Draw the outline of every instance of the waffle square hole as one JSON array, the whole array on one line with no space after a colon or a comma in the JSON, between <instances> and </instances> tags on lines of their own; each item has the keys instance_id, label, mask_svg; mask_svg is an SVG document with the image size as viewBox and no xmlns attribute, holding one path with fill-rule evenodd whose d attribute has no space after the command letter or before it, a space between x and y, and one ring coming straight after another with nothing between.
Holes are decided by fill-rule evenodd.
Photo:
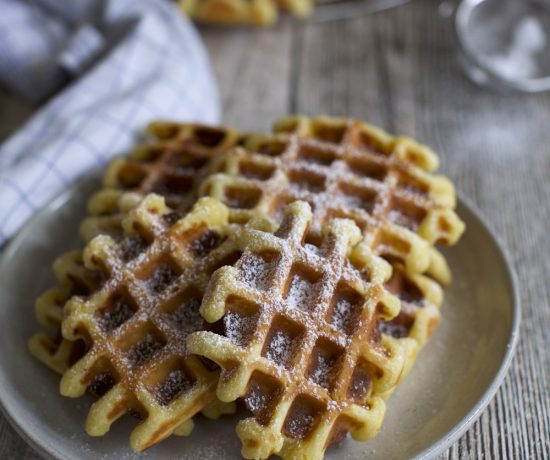
<instances>
[{"instance_id":1,"label":"waffle square hole","mask_svg":"<svg viewBox=\"0 0 550 460\"><path fill-rule=\"evenodd\" d=\"M86 296L90 295L92 291L104 281L105 277L102 271L98 270L89 274L89 278L83 277L77 274L67 273L66 277L70 282L70 290L71 296ZM60 306L63 306L66 301L66 297L62 297Z\"/></svg>"},{"instance_id":2,"label":"waffle square hole","mask_svg":"<svg viewBox=\"0 0 550 460\"><path fill-rule=\"evenodd\" d=\"M252 413L257 421L262 425L267 425L270 421L281 396L283 392L282 385L274 378L256 370L252 375L248 385L244 400L246 406Z\"/></svg>"},{"instance_id":3,"label":"waffle square hole","mask_svg":"<svg viewBox=\"0 0 550 460\"><path fill-rule=\"evenodd\" d=\"M310 171L302 170L292 170L287 173L292 185L298 189L305 190L314 193L318 193L322 192L325 188L325 183L326 179L324 175L317 174Z\"/></svg>"},{"instance_id":4,"label":"waffle square hole","mask_svg":"<svg viewBox=\"0 0 550 460\"><path fill-rule=\"evenodd\" d=\"M262 154L276 157L282 155L288 147L288 142L286 141L272 139L274 140L267 140L261 143L256 149L256 151Z\"/></svg>"},{"instance_id":5,"label":"waffle square hole","mask_svg":"<svg viewBox=\"0 0 550 460\"><path fill-rule=\"evenodd\" d=\"M190 192L193 186L193 177L188 174L166 174L163 178L154 185L152 189L153 192L164 196L167 195L182 195Z\"/></svg>"},{"instance_id":6,"label":"waffle square hole","mask_svg":"<svg viewBox=\"0 0 550 460\"><path fill-rule=\"evenodd\" d=\"M370 363L364 359L360 359L357 363L351 377L348 388L347 393L348 398L357 404L364 405L369 397L373 386L373 381L381 376L381 372L374 364Z\"/></svg>"},{"instance_id":7,"label":"waffle square hole","mask_svg":"<svg viewBox=\"0 0 550 460\"><path fill-rule=\"evenodd\" d=\"M386 284L387 289L393 294L397 296L402 302L415 305L421 308L424 304L425 298L419 287L409 278L405 274L402 270L394 268L391 279Z\"/></svg>"},{"instance_id":8,"label":"waffle square hole","mask_svg":"<svg viewBox=\"0 0 550 460\"><path fill-rule=\"evenodd\" d=\"M156 263L157 268L145 278L145 284L148 292L152 295L158 295L164 292L176 281L182 271L172 261L166 260L161 262L157 265Z\"/></svg>"},{"instance_id":9,"label":"waffle square hole","mask_svg":"<svg viewBox=\"0 0 550 460\"><path fill-rule=\"evenodd\" d=\"M336 156L335 152L327 148L318 147L318 146L303 145L300 149L299 153L299 157L303 160L310 163L317 164L324 166L329 166L336 160Z\"/></svg>"},{"instance_id":10,"label":"waffle square hole","mask_svg":"<svg viewBox=\"0 0 550 460\"><path fill-rule=\"evenodd\" d=\"M98 312L98 322L100 326L104 331L109 332L113 331L132 318L132 317L138 309L136 302L125 292L120 292L114 294L109 300L107 306Z\"/></svg>"},{"instance_id":11,"label":"waffle square hole","mask_svg":"<svg viewBox=\"0 0 550 460\"><path fill-rule=\"evenodd\" d=\"M141 162L145 162L150 163L155 161L161 157L165 151L164 147L154 144L150 145L139 147L137 147L133 152L131 157L136 158Z\"/></svg>"},{"instance_id":12,"label":"waffle square hole","mask_svg":"<svg viewBox=\"0 0 550 460\"><path fill-rule=\"evenodd\" d=\"M269 251L265 251L257 254L248 254L242 257L239 264L240 276L243 282L244 282L256 290L267 290L270 286L271 281L273 278L273 273L276 267L273 262L277 259L277 252Z\"/></svg>"},{"instance_id":13,"label":"waffle square hole","mask_svg":"<svg viewBox=\"0 0 550 460\"><path fill-rule=\"evenodd\" d=\"M122 168L118 171L117 178L120 187L124 189L130 189L137 188L142 182L146 178L147 173L140 164L136 162L126 161Z\"/></svg>"},{"instance_id":14,"label":"waffle square hole","mask_svg":"<svg viewBox=\"0 0 550 460\"><path fill-rule=\"evenodd\" d=\"M214 127L203 126L195 128L194 133L194 138L197 143L205 147L212 148L217 147L222 144L226 137L226 131L222 129L218 129Z\"/></svg>"},{"instance_id":15,"label":"waffle square hole","mask_svg":"<svg viewBox=\"0 0 550 460\"><path fill-rule=\"evenodd\" d=\"M307 253L311 256L322 256L322 249L323 239L321 235L311 232L307 233L303 246Z\"/></svg>"},{"instance_id":16,"label":"waffle square hole","mask_svg":"<svg viewBox=\"0 0 550 460\"><path fill-rule=\"evenodd\" d=\"M253 187L242 187L230 186L225 188L225 202L230 208L247 209L252 209L257 205L262 195L262 193L260 189Z\"/></svg>"},{"instance_id":17,"label":"waffle square hole","mask_svg":"<svg viewBox=\"0 0 550 460\"><path fill-rule=\"evenodd\" d=\"M190 174L198 171L206 165L209 159L205 157L200 157L186 150L186 146L181 149L175 150L168 160L169 169L176 171L181 174Z\"/></svg>"},{"instance_id":18,"label":"waffle square hole","mask_svg":"<svg viewBox=\"0 0 550 460\"><path fill-rule=\"evenodd\" d=\"M343 123L313 123L312 128L312 133L315 138L323 141L336 144L340 144L343 140L347 129L347 125Z\"/></svg>"},{"instance_id":19,"label":"waffle square hole","mask_svg":"<svg viewBox=\"0 0 550 460\"><path fill-rule=\"evenodd\" d=\"M383 165L367 159L356 158L352 158L347 161L349 170L353 173L379 181L384 181L387 175L387 168Z\"/></svg>"},{"instance_id":20,"label":"waffle square hole","mask_svg":"<svg viewBox=\"0 0 550 460\"><path fill-rule=\"evenodd\" d=\"M190 371L185 366L180 358L173 358L162 363L150 374L154 376L155 382L149 382L146 379L145 383L159 404L166 406L173 402L179 396L193 387L196 381L196 379Z\"/></svg>"},{"instance_id":21,"label":"waffle square hole","mask_svg":"<svg viewBox=\"0 0 550 460\"><path fill-rule=\"evenodd\" d=\"M100 397L106 394L118 381L118 376L114 368L106 358L101 358L94 364L93 373L94 375L89 384L88 389L93 395Z\"/></svg>"},{"instance_id":22,"label":"waffle square hole","mask_svg":"<svg viewBox=\"0 0 550 460\"><path fill-rule=\"evenodd\" d=\"M143 237L138 235L138 236L127 237L123 239L120 245L122 254L122 257L125 262L128 262L134 259L146 250L148 246L148 242Z\"/></svg>"},{"instance_id":23,"label":"waffle square hole","mask_svg":"<svg viewBox=\"0 0 550 460\"><path fill-rule=\"evenodd\" d=\"M409 201L394 197L391 203L390 210L388 214L388 219L395 224L399 226L404 227L414 232L419 227L426 215L426 211L422 208Z\"/></svg>"},{"instance_id":24,"label":"waffle square hole","mask_svg":"<svg viewBox=\"0 0 550 460\"><path fill-rule=\"evenodd\" d=\"M364 210L369 213L373 212L376 202L377 195L375 191L367 188L359 187L346 183L342 183L340 186L341 193L339 197L344 205L351 208L359 208Z\"/></svg>"},{"instance_id":25,"label":"waffle square hole","mask_svg":"<svg viewBox=\"0 0 550 460\"><path fill-rule=\"evenodd\" d=\"M337 379L339 369L341 365L344 354L344 349L324 338L320 338L317 342L311 354L310 360L306 377L318 385L324 387L327 391L331 391Z\"/></svg>"},{"instance_id":26,"label":"waffle square hole","mask_svg":"<svg viewBox=\"0 0 550 460\"><path fill-rule=\"evenodd\" d=\"M162 215L162 219L164 223L168 228L172 226L178 222L183 216L183 214L177 211L173 211Z\"/></svg>"},{"instance_id":27,"label":"waffle square hole","mask_svg":"<svg viewBox=\"0 0 550 460\"><path fill-rule=\"evenodd\" d=\"M370 153L378 155L388 156L389 154L388 149L384 147L384 142L380 139L373 133L366 131L362 131L358 137L356 146L361 149Z\"/></svg>"},{"instance_id":28,"label":"waffle square hole","mask_svg":"<svg viewBox=\"0 0 550 460\"><path fill-rule=\"evenodd\" d=\"M202 299L201 292L192 285L182 293L169 302L165 310L165 314L168 321L175 331L179 334L183 336L199 330L203 323L203 319L199 311Z\"/></svg>"},{"instance_id":29,"label":"waffle square hole","mask_svg":"<svg viewBox=\"0 0 550 460\"><path fill-rule=\"evenodd\" d=\"M203 258L213 250L223 243L224 239L219 233L213 230L209 229L202 229L194 239L189 243L188 247L189 251L194 257L199 258Z\"/></svg>"},{"instance_id":30,"label":"waffle square hole","mask_svg":"<svg viewBox=\"0 0 550 460\"><path fill-rule=\"evenodd\" d=\"M271 164L267 164L251 160L241 160L239 163L239 171L240 175L246 178L250 179L254 179L263 181L267 180L271 178L275 170L275 166Z\"/></svg>"},{"instance_id":31,"label":"waffle square hole","mask_svg":"<svg viewBox=\"0 0 550 460\"><path fill-rule=\"evenodd\" d=\"M283 317L278 317L274 319L271 329L270 329L262 352L262 356L280 366L291 370L294 356L299 349L300 343L305 332L304 327Z\"/></svg>"},{"instance_id":32,"label":"waffle square hole","mask_svg":"<svg viewBox=\"0 0 550 460\"><path fill-rule=\"evenodd\" d=\"M404 173L400 173L398 179L398 185L400 189L413 193L417 195L424 196L428 195L429 191L429 187L424 183L417 179L409 175Z\"/></svg>"},{"instance_id":33,"label":"waffle square hole","mask_svg":"<svg viewBox=\"0 0 550 460\"><path fill-rule=\"evenodd\" d=\"M251 341L255 333L259 317L259 306L256 304L245 299L235 296L229 296L226 302L226 313L222 320L224 335L237 345L245 348Z\"/></svg>"},{"instance_id":34,"label":"waffle square hole","mask_svg":"<svg viewBox=\"0 0 550 460\"><path fill-rule=\"evenodd\" d=\"M380 333L388 335L395 338L404 338L408 337L411 329L413 327L414 319L413 317L401 311L399 315L390 321L386 321L380 320L377 326Z\"/></svg>"},{"instance_id":35,"label":"waffle square hole","mask_svg":"<svg viewBox=\"0 0 550 460\"><path fill-rule=\"evenodd\" d=\"M361 312L364 300L358 292L341 282L340 282L337 287L334 295L332 299L329 311L329 322L337 329L349 335L353 334L359 324Z\"/></svg>"},{"instance_id":36,"label":"waffle square hole","mask_svg":"<svg viewBox=\"0 0 550 460\"><path fill-rule=\"evenodd\" d=\"M126 358L133 367L140 367L146 363L166 345L166 341L160 332L151 325L147 325L132 332L134 341L130 340L132 343L125 353Z\"/></svg>"},{"instance_id":37,"label":"waffle square hole","mask_svg":"<svg viewBox=\"0 0 550 460\"><path fill-rule=\"evenodd\" d=\"M285 298L289 307L296 308L309 313L315 309L318 293L318 288L317 284L321 281L321 275L313 271L304 265L295 263L290 272L287 282Z\"/></svg>"},{"instance_id":38,"label":"waffle square hole","mask_svg":"<svg viewBox=\"0 0 550 460\"><path fill-rule=\"evenodd\" d=\"M317 426L325 410L325 405L321 402L307 395L299 395L294 400L289 410L283 426L283 432L289 437L295 439L305 439Z\"/></svg>"}]
</instances>

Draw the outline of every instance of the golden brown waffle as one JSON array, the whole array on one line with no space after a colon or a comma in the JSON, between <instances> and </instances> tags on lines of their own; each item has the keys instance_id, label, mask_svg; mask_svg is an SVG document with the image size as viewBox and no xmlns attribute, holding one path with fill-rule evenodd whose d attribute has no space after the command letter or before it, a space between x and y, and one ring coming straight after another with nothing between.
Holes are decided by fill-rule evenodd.
<instances>
[{"instance_id":1,"label":"golden brown waffle","mask_svg":"<svg viewBox=\"0 0 550 460\"><path fill-rule=\"evenodd\" d=\"M344 148L353 148L388 157L394 157L413 167L409 167L412 174L399 185L417 194L426 195L435 203L439 211L431 218L432 223L426 228L423 224L431 219L425 216L424 222L416 221L410 228L432 244L440 242L446 244L454 244L458 239L464 230L464 225L452 210L456 203L454 188L444 177L425 174L437 169L439 162L437 155L429 148L405 137L394 137L379 129L365 123L328 117L290 117L281 118L274 126L274 131L278 133L297 133L302 136L332 143ZM381 323L381 331L388 340L397 340L408 350L410 355L406 366L406 373L411 369L419 349L423 347L439 323L440 317L439 310L443 301L443 293L440 284L450 284L451 274L445 259L434 247L429 247L430 265L426 273L429 277L408 272L400 262L390 256L389 260L393 267L393 274L388 286L389 290L400 298L402 306L400 314L393 320ZM378 171L373 167L373 175L375 179ZM383 175L384 169L379 169L377 174ZM434 222L438 224L432 232ZM442 216L442 221L436 222Z\"/></svg>"},{"instance_id":2,"label":"golden brown waffle","mask_svg":"<svg viewBox=\"0 0 550 460\"><path fill-rule=\"evenodd\" d=\"M195 201L195 188L207 171L206 165L211 157L219 154L240 143L244 135L233 129L194 124L179 124L171 122L155 122L150 125L148 131L158 142L135 148L128 157L120 157L111 162L103 177L103 188L90 199L88 207L90 216L84 220L81 226L81 234L87 242L99 234L109 234L115 237L121 236L121 219L131 209L148 193L156 193L164 196L169 206L185 213Z\"/></svg>"},{"instance_id":3,"label":"golden brown waffle","mask_svg":"<svg viewBox=\"0 0 550 460\"><path fill-rule=\"evenodd\" d=\"M350 431L356 440L367 440L379 431L386 405L379 395L394 386L402 375L403 358L400 352L384 341L375 327L379 319L389 320L399 312L399 301L382 287L392 271L387 263L373 254L356 253L351 250L362 237L358 228L351 220L335 219L327 222L318 237L307 232L313 221L309 205L304 202L294 202L286 207L281 227L275 234L247 227L238 242L243 254L234 267L221 267L212 277L201 306L201 313L207 321L214 323L214 330L197 332L188 336L188 347L191 352L211 359L223 368L216 392L221 401L231 401L242 397L254 417L238 422L237 432L243 443L242 453L247 458L266 458L275 453L285 458L321 458L326 447Z\"/></svg>"},{"instance_id":4,"label":"golden brown waffle","mask_svg":"<svg viewBox=\"0 0 550 460\"><path fill-rule=\"evenodd\" d=\"M185 345L185 337L203 326L198 310L203 291L213 271L238 256L232 239L228 238L234 227L227 225L227 210L221 203L209 198L200 200L184 218L167 207L162 197L153 194L147 196L122 222L125 238L118 242L106 235L100 235L89 243L84 252L84 264L87 269L101 272L105 281L87 297L74 296L65 306L62 329L64 338L70 341L83 340L88 347L84 356L64 373L59 388L64 396L79 397L90 389L100 397L90 409L86 425L89 434L97 436L105 434L116 419L128 412L137 413L144 420L132 432L130 443L134 450L140 451L158 442L171 434L188 434L192 427L190 417L214 401L218 372L214 366L188 354ZM225 408L220 405L207 409L207 416Z\"/></svg>"},{"instance_id":5,"label":"golden brown waffle","mask_svg":"<svg viewBox=\"0 0 550 460\"><path fill-rule=\"evenodd\" d=\"M294 132L268 136L249 136L243 146L213 160L213 170L218 172L204 181L200 187L200 193L218 198L230 207L230 221L245 222L257 215L266 215L278 222L283 206L295 200L303 200L312 204L314 216L312 230L318 232L324 222L333 217L344 217L353 219L362 230L365 240L378 255L401 261L409 273L423 273L434 267L433 260L444 263L434 276L449 277L444 262L430 247L436 243L454 244L463 231L464 225L454 212L455 198L453 186L447 178L431 174L417 165L433 170L438 158L426 148L404 138L393 138L379 130L361 122L324 118L310 120L297 118L278 123L277 130Z\"/></svg>"},{"instance_id":6,"label":"golden brown waffle","mask_svg":"<svg viewBox=\"0 0 550 460\"><path fill-rule=\"evenodd\" d=\"M406 273L402 266L394 264L391 278L386 285L388 291L399 297L401 304L400 314L390 321L380 321L377 327L387 342L398 342L406 355L403 377L407 375L413 367L418 353L425 345L439 324L440 320L440 309L443 302L443 291L440 285L432 279L420 274L413 275Z\"/></svg>"},{"instance_id":7,"label":"golden brown waffle","mask_svg":"<svg viewBox=\"0 0 550 460\"><path fill-rule=\"evenodd\" d=\"M303 17L310 14L313 6L313 0L179 0L180 7L193 19L201 22L226 25L251 24L259 26L263 26L272 24L278 19L278 8L286 10L297 16Z\"/></svg>"},{"instance_id":8,"label":"golden brown waffle","mask_svg":"<svg viewBox=\"0 0 550 460\"><path fill-rule=\"evenodd\" d=\"M131 160L118 160L118 165L112 166L106 175L105 182L108 188L100 192L90 203L90 209L94 216L86 222L92 225L87 237L100 233L111 233L118 241L122 235L122 220L124 213L134 208L144 195L153 189L166 195L171 204L182 210L188 209L196 194L197 182L211 169L224 171L229 159L215 161L213 166L209 164L210 158L216 158L235 146L242 145L264 157L280 154L288 139L297 131L299 137L313 138L320 142L335 144L342 150L345 146L342 141L336 143L341 125L349 125L350 121L324 118L309 119L303 118L288 118L276 124L277 136L244 135L232 129L166 122L152 123L150 133L157 138L157 144L138 148L131 156ZM394 275L389 286L392 291L401 298L404 305L404 312L392 321L378 322L384 341L389 348L400 349L411 357L405 364L405 372L409 370L420 346L427 340L439 318L438 308L441 302L441 290L438 285L424 276L404 271L399 258L385 253L394 268ZM73 352L74 342L58 339L54 340L43 335L35 340L38 358L60 373L86 349L79 345ZM437 157L430 150L406 140L418 148L413 148L404 141L389 154L398 158L403 162L416 164L418 170L431 171L437 167ZM443 282L449 280L449 272L443 257L431 247L429 274ZM50 318L48 324L55 325L55 319L60 317L60 300L70 286L65 285L61 294L53 295L44 303L54 307L44 308L42 318ZM270 167L264 169L246 161L238 165L238 174L248 179L260 179L269 173ZM371 143L389 146L394 138L365 124L373 133ZM190 176L193 183L190 187L173 188L155 185L169 183L174 174L177 178L174 183L184 183ZM120 243L136 248L141 246L140 238L126 238ZM77 263L72 267L77 273L82 263ZM411 294L412 286L416 286L415 296ZM213 414L219 414L219 410L214 405ZM188 425L184 425L181 432L188 431ZM397 272L401 281L395 282ZM366 141L362 140L357 144L364 145ZM388 392L380 394L386 398Z\"/></svg>"},{"instance_id":9,"label":"golden brown waffle","mask_svg":"<svg viewBox=\"0 0 550 460\"><path fill-rule=\"evenodd\" d=\"M391 181L390 175L385 172L385 168L392 169L397 162L403 167L397 173L399 187L429 197L428 204L438 203L436 213L423 220L434 223L439 215L443 217L442 227L449 232L436 238L448 243L453 243L462 230L463 225L452 211L455 201L453 186L445 179L427 173L437 168L438 158L429 148L422 146L407 138L395 138L378 129L364 123L325 117L312 118L298 117L287 117L276 123L275 129L279 134L272 136L244 134L229 128L215 128L166 122L154 123L151 130L154 135L163 142L183 140L189 145L198 144L206 155L214 158L211 170L225 172L231 184L236 176L246 185L255 180L263 182L269 179L276 179L278 157L284 153L290 138L289 133L298 133L300 137L319 142L314 144L324 146L341 151L348 149L359 150L360 155L347 155L347 167L352 166L375 181L382 178L386 181ZM383 247L385 256L389 256L393 265L400 266L399 255L395 250L403 246L402 258L406 258L409 250L409 265L424 266L429 262L428 275L446 285L450 280L450 272L443 256L410 233L396 231L397 235L405 235L405 243L398 238ZM285 193L280 187L299 185L303 176L295 171L300 168L290 169L290 184L273 181L274 195L283 194L282 204L294 198L312 199L301 191L299 195ZM427 278L419 276L409 269L403 276L409 278L408 284L414 284L420 279L422 287L431 286L430 293L420 305L440 305L441 301L435 303L431 298L442 289ZM113 208L125 211L133 207L138 197L128 194L121 199L116 191L117 200L113 200ZM183 191L181 196L173 195L172 204L180 209L185 209L193 194ZM415 333L415 338L409 341L411 367L418 348L424 344L428 335L422 339ZM432 308L426 308L420 318L423 322L428 316L430 324L436 324L440 314ZM231 213L235 220L247 220L255 212L245 209L243 213L238 210ZM225 153L236 145L244 145L249 151ZM235 205L241 198L238 193L226 200L229 205ZM426 227L414 220L410 226L417 232ZM419 214L407 213L404 218L413 218ZM318 194L313 180L311 194ZM100 231L106 232L106 225L98 225ZM112 222L119 225L120 215ZM109 181L113 187L117 187L117 181ZM88 219L100 223L102 218ZM109 202L99 194L100 201ZM143 192L148 192L147 187L142 187ZM404 337L400 337L401 342L407 342ZM144 180L150 186L153 181ZM335 215L349 215L339 212ZM163 181L162 174L157 180ZM351 205L361 205L359 201ZM197 128L203 131L196 134ZM110 190L101 193L114 193ZM419 329L413 326L412 331Z\"/></svg>"},{"instance_id":10,"label":"golden brown waffle","mask_svg":"<svg viewBox=\"0 0 550 460\"><path fill-rule=\"evenodd\" d=\"M85 266L81 251L70 251L57 258L53 265L55 276L60 286L49 290L37 299L35 309L37 318L42 325L53 331L53 335L42 333L35 334L28 342L29 351L40 361L55 372L62 375L80 359L86 353L88 346L84 340L68 340L63 338L61 332L61 325L63 318L63 308L66 302L73 296L88 296L98 289L104 279L101 270L93 270ZM235 412L234 405L214 401L200 411L208 418L217 419L222 415ZM184 424L173 434L185 435L189 433L189 424ZM127 250L134 238L132 237L122 240L122 247ZM97 385L89 389L92 393L97 394Z\"/></svg>"}]
</instances>

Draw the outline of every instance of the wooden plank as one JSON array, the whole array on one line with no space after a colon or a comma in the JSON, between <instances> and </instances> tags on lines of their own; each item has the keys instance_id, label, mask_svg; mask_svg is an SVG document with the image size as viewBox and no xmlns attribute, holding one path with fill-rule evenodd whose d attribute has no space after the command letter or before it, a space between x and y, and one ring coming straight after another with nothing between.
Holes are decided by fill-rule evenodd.
<instances>
[{"instance_id":1,"label":"wooden plank","mask_svg":"<svg viewBox=\"0 0 550 460\"><path fill-rule=\"evenodd\" d=\"M0 415L0 458L8 460L14 459L21 460L38 460L43 458L33 450L15 431L8 423L2 415Z\"/></svg>"},{"instance_id":2,"label":"wooden plank","mask_svg":"<svg viewBox=\"0 0 550 460\"><path fill-rule=\"evenodd\" d=\"M269 128L272 121L286 113L289 98L292 33L290 21L286 20L274 27L265 30L245 28L230 29L207 27L201 29L211 56L220 91L223 110L223 122L244 129L264 130Z\"/></svg>"}]
</instances>

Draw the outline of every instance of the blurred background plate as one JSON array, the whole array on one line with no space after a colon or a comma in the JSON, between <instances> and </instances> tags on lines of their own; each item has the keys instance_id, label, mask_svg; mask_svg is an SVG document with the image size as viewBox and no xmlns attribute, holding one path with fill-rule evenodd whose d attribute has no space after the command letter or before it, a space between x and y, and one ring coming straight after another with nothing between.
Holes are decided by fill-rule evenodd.
<instances>
[{"instance_id":1,"label":"blurred background plate","mask_svg":"<svg viewBox=\"0 0 550 460\"><path fill-rule=\"evenodd\" d=\"M454 282L446 293L442 324L420 356L414 369L389 401L385 422L378 437L365 445L349 439L327 451L326 459L389 459L433 457L459 437L487 405L505 375L517 340L520 314L513 273L502 250L482 220L465 203L459 203L458 212L467 224L467 230L459 245L445 252L454 273ZM51 265L56 256L66 250L79 247L77 228L85 209L85 197L97 187L95 179L83 182L55 200L34 218L6 249L0 264L0 351L0 401L6 416L23 437L45 456L60 459L197 459L239 458L239 443L234 433L235 419L227 418L214 422L198 417L194 433L188 439L174 437L139 455L131 452L128 446L128 435L136 420L129 418L115 424L109 434L102 438L89 438L84 431L84 423L91 399L83 398L76 400L61 397L58 392L58 377L34 359L27 351L26 342L39 328L34 316L34 298L54 282Z\"/></svg>"}]
</instances>

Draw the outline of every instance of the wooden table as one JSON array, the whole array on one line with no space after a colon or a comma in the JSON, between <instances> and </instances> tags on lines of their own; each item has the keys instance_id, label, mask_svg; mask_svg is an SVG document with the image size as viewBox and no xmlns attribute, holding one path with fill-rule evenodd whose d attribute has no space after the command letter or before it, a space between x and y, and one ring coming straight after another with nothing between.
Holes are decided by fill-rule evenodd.
<instances>
[{"instance_id":1,"label":"wooden table","mask_svg":"<svg viewBox=\"0 0 550 460\"><path fill-rule=\"evenodd\" d=\"M270 30L232 30L202 29L218 77L226 122L246 129L266 129L277 116L290 112L348 115L366 119L392 132L410 135L432 146L442 157L442 170L456 182L458 193L478 205L508 249L518 274L523 311L521 338L509 373L493 401L474 425L442 458L463 459L499 458L504 459L550 459L550 141L550 93L534 95L500 93L478 88L465 79L458 63L451 20L439 14L439 1L417 0L404 7L381 13L338 22L300 24L286 20ZM0 94L0 139L18 126L32 110L4 92ZM0 418L0 458L38 458L5 421Z\"/></svg>"}]
</instances>

